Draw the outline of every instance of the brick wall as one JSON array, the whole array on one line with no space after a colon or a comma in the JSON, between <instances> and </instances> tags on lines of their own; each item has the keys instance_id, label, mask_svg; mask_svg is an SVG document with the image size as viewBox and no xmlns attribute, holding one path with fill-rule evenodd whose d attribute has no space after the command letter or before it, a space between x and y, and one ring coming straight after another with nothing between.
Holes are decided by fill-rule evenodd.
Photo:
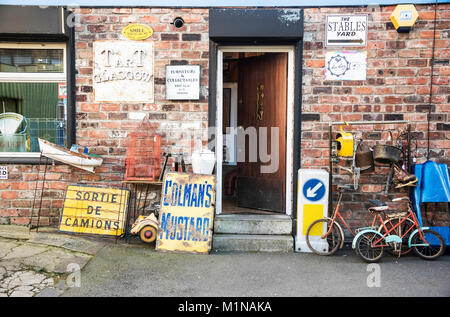
<instances>
[{"instance_id":1,"label":"brick wall","mask_svg":"<svg viewBox=\"0 0 450 317\"><path fill-rule=\"evenodd\" d=\"M208 9L107 8L82 8L75 11L79 16L80 25L75 28L76 71L76 135L78 144L88 147L91 153L100 154L104 159L104 163L92 174L64 165L48 166L40 220L41 225L58 222L65 191L67 185L81 183L106 186L116 186L120 184L125 170L126 137L129 132L138 129L143 114L149 114L150 121L163 132L163 150L187 153L191 148L191 141L182 139L182 133L189 129L199 130L207 128L207 92L209 49L208 26ZM93 42L97 40L126 40L121 33L123 27L130 23L141 23L152 27L154 33L147 41L154 41L154 103L95 103L93 96ZM0 183L0 224L28 224L34 197L38 198L34 206L40 206L40 190L43 182L36 183L38 166L26 165L9 165L9 180ZM165 65L201 65L200 100L193 102L173 102L165 100ZM171 23L175 17L182 17L186 24L181 28L175 28ZM207 140L207 134L202 134L200 142ZM45 172L41 165L40 180ZM35 196L36 184L39 188Z\"/></svg>"},{"instance_id":2,"label":"brick wall","mask_svg":"<svg viewBox=\"0 0 450 317\"><path fill-rule=\"evenodd\" d=\"M82 25L76 28L76 87L77 101L76 105L77 143L89 147L92 152L104 156L104 164L92 174L63 165L49 166L47 170L41 223L57 223L66 186L82 182L90 184L117 185L122 180L124 171L126 134L137 128L141 113L148 113L152 121L164 131L207 127L208 39L208 9L102 8L76 10ZM433 6L418 5L419 18L412 32L398 35L388 18L395 7L387 6L370 13L368 43L365 49L368 54L367 80L363 82L324 81L323 77L326 50L324 46L326 13L364 13L366 8L305 8L305 30L303 60L302 145L301 163L303 168L328 168L328 122L342 120L354 121L365 120L411 120L414 135L419 138L418 163L423 162L427 147L426 139L431 47L434 15ZM121 29L129 23L142 23L153 27L154 33L148 41L155 41L155 102L151 104L94 103L92 83L93 61L92 45L95 40L123 40ZM449 163L450 146L448 117L450 100L449 94L450 56L449 41L450 5L439 5L435 56L438 61L434 68L433 107L431 126L431 157L439 162ZM0 223L27 224L35 194L38 175L36 165L9 165L9 180L0 183ZM166 102L165 97L165 66L169 64L190 64L201 65L201 99L197 102ZM377 168L377 174L361 177L360 192L345 196L343 209L354 225L366 223L369 214L361 208L368 198L388 199L379 193L384 189L387 168ZM178 131L170 131L163 136L164 149L178 152L183 151L190 146ZM386 128L395 128L379 125L369 125L358 128L370 132L369 143L374 144L387 136ZM177 29L169 23L179 15L186 21L184 28ZM449 224L448 214L438 213L437 220ZM340 174L336 180L342 182L350 182L348 175ZM393 191L390 196L405 194L406 190ZM204 134L201 139L204 143L207 138ZM41 166L40 178L44 174Z\"/></svg>"},{"instance_id":3,"label":"brick wall","mask_svg":"<svg viewBox=\"0 0 450 317\"><path fill-rule=\"evenodd\" d=\"M342 48L326 48L324 44L325 38L325 22L327 14L368 12L365 7L339 8L309 8L304 10L305 28L303 60L302 147L301 162L303 168L328 168L329 144L329 122L343 121L410 120L412 133L418 140L417 164L426 161L427 143L427 119L430 87L431 57L433 37L434 13L434 5L416 5L419 17L411 33L398 33L388 18L396 6L387 6L375 8L369 12L368 40L366 48L345 48L345 50L367 50L367 81L324 81L325 55L328 50L343 50ZM441 163L450 163L450 133L449 129L450 91L449 84L450 68L449 64L450 52L450 5L438 5L436 31L433 88L430 143L430 158ZM361 177L359 192L345 195L343 209L348 217L352 218L355 225L365 224L371 215L362 208L369 197L387 201L394 196L407 194L407 190L392 190L387 198L379 192L385 189L388 169L377 167L376 173ZM394 125L369 125L353 126L352 131L363 131L369 145L373 145L388 137L388 130L398 128ZM334 164L335 183L352 183L349 174L342 173ZM448 225L450 220L446 211L436 217ZM349 166L349 160L338 163ZM334 133L338 132L339 126L334 126Z\"/></svg>"}]
</instances>

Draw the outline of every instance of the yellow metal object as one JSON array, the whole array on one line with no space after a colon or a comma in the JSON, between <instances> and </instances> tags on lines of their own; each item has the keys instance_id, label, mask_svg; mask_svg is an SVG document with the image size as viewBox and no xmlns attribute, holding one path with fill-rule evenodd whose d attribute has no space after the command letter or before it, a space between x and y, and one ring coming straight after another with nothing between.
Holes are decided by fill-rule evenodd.
<instances>
[{"instance_id":1,"label":"yellow metal object","mask_svg":"<svg viewBox=\"0 0 450 317\"><path fill-rule=\"evenodd\" d=\"M340 133L338 133L336 137L338 153L337 152L338 156L345 157L351 157L353 156L354 146L354 139L352 133L348 132L344 132L341 125L340 129Z\"/></svg>"},{"instance_id":2,"label":"yellow metal object","mask_svg":"<svg viewBox=\"0 0 450 317\"><path fill-rule=\"evenodd\" d=\"M414 25L419 15L414 5L410 4L411 5L397 5L390 17L390 19L397 31L401 33L409 32Z\"/></svg>"},{"instance_id":3,"label":"yellow metal object","mask_svg":"<svg viewBox=\"0 0 450 317\"><path fill-rule=\"evenodd\" d=\"M122 29L122 35L131 40L143 40L148 38L153 35L153 30L152 28L142 24L130 24L128 25Z\"/></svg>"},{"instance_id":4,"label":"yellow metal object","mask_svg":"<svg viewBox=\"0 0 450 317\"><path fill-rule=\"evenodd\" d=\"M60 218L59 231L64 232L119 236L124 233L124 228L129 192L128 190L112 188L106 188L82 186L71 186L67 187L63 210Z\"/></svg>"},{"instance_id":5,"label":"yellow metal object","mask_svg":"<svg viewBox=\"0 0 450 317\"><path fill-rule=\"evenodd\" d=\"M206 254L210 251L212 242L213 219L215 202L215 175L192 174L171 172L165 174L161 196L161 209L159 217L159 226L156 247L156 251L169 251Z\"/></svg>"},{"instance_id":6,"label":"yellow metal object","mask_svg":"<svg viewBox=\"0 0 450 317\"><path fill-rule=\"evenodd\" d=\"M323 210L324 206L321 204L304 204L303 211L303 235L306 235L307 230L311 224L313 222L319 219L323 219ZM315 225L314 227L310 233L311 236L321 236L323 233L321 229L316 227Z\"/></svg>"}]
</instances>

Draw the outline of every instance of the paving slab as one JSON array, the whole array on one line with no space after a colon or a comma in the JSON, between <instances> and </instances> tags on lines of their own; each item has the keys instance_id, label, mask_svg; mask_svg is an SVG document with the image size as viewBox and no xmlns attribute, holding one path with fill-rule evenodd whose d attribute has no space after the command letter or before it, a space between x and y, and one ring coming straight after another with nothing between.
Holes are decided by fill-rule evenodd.
<instances>
[{"instance_id":1,"label":"paving slab","mask_svg":"<svg viewBox=\"0 0 450 317\"><path fill-rule=\"evenodd\" d=\"M68 269L75 267L81 270L92 258L98 252L108 243L112 241L93 238L74 235L61 234L54 228L40 228L39 232L31 231L26 227L10 225L0 225L0 297L60 296L64 290L66 285L65 278L72 272Z\"/></svg>"}]
</instances>

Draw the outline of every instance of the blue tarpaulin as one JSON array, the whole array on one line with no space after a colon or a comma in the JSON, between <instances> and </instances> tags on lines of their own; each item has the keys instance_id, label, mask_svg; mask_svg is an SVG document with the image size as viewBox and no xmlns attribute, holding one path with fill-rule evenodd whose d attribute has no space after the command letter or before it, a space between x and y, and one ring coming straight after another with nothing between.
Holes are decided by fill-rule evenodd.
<instances>
[{"instance_id":1,"label":"blue tarpaulin","mask_svg":"<svg viewBox=\"0 0 450 317\"><path fill-rule=\"evenodd\" d=\"M420 225L423 225L422 220L420 207L422 203L426 203L430 202L441 203L450 202L450 182L447 164L439 164L432 161L428 161L423 164L419 164L413 165L414 174L415 174L418 180L418 185L415 187L413 195L416 214ZM441 227L430 227L434 230L441 234L445 241L446 245L450 244L450 226Z\"/></svg>"}]
</instances>

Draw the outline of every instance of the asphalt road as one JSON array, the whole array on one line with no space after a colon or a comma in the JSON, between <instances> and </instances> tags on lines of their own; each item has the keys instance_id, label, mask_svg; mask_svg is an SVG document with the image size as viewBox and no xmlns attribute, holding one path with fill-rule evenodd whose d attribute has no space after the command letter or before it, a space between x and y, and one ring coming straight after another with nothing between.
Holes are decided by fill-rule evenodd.
<instances>
[{"instance_id":1,"label":"asphalt road","mask_svg":"<svg viewBox=\"0 0 450 317\"><path fill-rule=\"evenodd\" d=\"M274 253L212 253L208 255L181 254L156 252L152 247L133 242L129 244L122 243L108 244L83 268L80 277L80 286L69 288L62 296L130 297L139 296L164 297L254 297L349 296L419 296L446 297L450 296L450 257L448 253L436 261L425 261L413 255L398 259L386 253L379 265L371 266L363 262L350 250L339 250L335 255L326 257L311 254L295 253L282 254Z\"/></svg>"}]
</instances>

